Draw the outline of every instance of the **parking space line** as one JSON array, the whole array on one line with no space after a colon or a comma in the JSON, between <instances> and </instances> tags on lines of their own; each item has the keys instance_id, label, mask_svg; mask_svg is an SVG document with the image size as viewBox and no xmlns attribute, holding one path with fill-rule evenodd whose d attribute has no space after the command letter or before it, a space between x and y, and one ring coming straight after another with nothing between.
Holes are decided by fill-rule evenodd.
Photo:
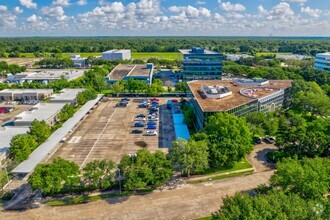
<instances>
[{"instance_id":1,"label":"parking space line","mask_svg":"<svg viewBox=\"0 0 330 220\"><path fill-rule=\"evenodd\" d=\"M96 140L88 154L80 167L80 169L84 166L91 153L95 147L98 142L100 138L104 132L106 128L110 122L117 109L118 108L116 108L108 120L106 124L99 135L98 136ZM112 105L112 102L111 103Z\"/></svg>"}]
</instances>

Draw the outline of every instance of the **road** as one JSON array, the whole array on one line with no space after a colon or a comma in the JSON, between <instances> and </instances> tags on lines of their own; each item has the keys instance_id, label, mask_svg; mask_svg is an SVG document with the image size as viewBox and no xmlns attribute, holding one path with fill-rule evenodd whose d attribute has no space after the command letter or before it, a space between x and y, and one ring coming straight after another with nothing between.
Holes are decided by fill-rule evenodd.
<instances>
[{"instance_id":1,"label":"road","mask_svg":"<svg viewBox=\"0 0 330 220\"><path fill-rule=\"evenodd\" d=\"M253 151L249 160L253 160L253 164L257 172L249 175L225 179L211 182L192 185L190 184L179 184L161 191L156 191L146 195L132 196L122 201L118 201L114 199L103 200L80 205L57 207L43 206L37 209L33 209L22 212L5 212L1 213L1 219L43 219L47 216L47 219L118 219L132 219L136 220L153 219L192 219L209 215L219 209L222 202L222 198L228 195L230 196L238 192L251 190L261 184L267 184L273 172L264 162L264 157L255 157L270 147L269 145L259 145Z\"/></svg>"}]
</instances>

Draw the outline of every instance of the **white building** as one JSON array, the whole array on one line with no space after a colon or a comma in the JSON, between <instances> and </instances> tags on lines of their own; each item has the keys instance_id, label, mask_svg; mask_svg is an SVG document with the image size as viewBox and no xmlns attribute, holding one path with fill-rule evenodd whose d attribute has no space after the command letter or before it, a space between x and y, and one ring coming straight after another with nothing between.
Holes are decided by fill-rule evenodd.
<instances>
[{"instance_id":1,"label":"white building","mask_svg":"<svg viewBox=\"0 0 330 220\"><path fill-rule=\"evenodd\" d=\"M326 71L330 73L330 52L326 52L328 53L320 53L316 55L316 59L315 61L314 68L317 69Z\"/></svg>"},{"instance_id":2,"label":"white building","mask_svg":"<svg viewBox=\"0 0 330 220\"><path fill-rule=\"evenodd\" d=\"M106 60L114 61L115 60L130 60L131 58L131 50L110 50L102 53L102 58Z\"/></svg>"},{"instance_id":3,"label":"white building","mask_svg":"<svg viewBox=\"0 0 330 220\"><path fill-rule=\"evenodd\" d=\"M53 89L6 89L1 91L0 92L0 100L5 101L11 101L34 100L43 100L53 95Z\"/></svg>"},{"instance_id":4,"label":"white building","mask_svg":"<svg viewBox=\"0 0 330 220\"><path fill-rule=\"evenodd\" d=\"M25 111L16 116L15 117L14 122L14 126L25 126L27 127L31 125L34 120L42 121L44 120L47 124L51 126L55 125L58 121L58 115L66 103L40 103L36 105L29 111Z\"/></svg>"},{"instance_id":5,"label":"white building","mask_svg":"<svg viewBox=\"0 0 330 220\"><path fill-rule=\"evenodd\" d=\"M225 55L227 59L228 60L233 61L237 61L242 58L242 59L249 58L253 58L255 57L250 55L244 54L227 54Z\"/></svg>"},{"instance_id":6,"label":"white building","mask_svg":"<svg viewBox=\"0 0 330 220\"><path fill-rule=\"evenodd\" d=\"M79 93L85 90L86 89L64 89L60 91L60 93L52 95L50 98L50 102L53 103L71 103L74 107L76 104L77 97Z\"/></svg>"},{"instance_id":7,"label":"white building","mask_svg":"<svg viewBox=\"0 0 330 220\"><path fill-rule=\"evenodd\" d=\"M298 60L309 59L313 58L313 57L305 55L293 54L276 54L276 59L294 60Z\"/></svg>"},{"instance_id":8,"label":"white building","mask_svg":"<svg viewBox=\"0 0 330 220\"><path fill-rule=\"evenodd\" d=\"M35 72L28 75L27 76L20 79L20 82L38 82L46 84L53 81L60 80L62 77L68 80L69 81L71 81L83 76L85 72L85 70L50 70L52 71L47 71Z\"/></svg>"},{"instance_id":9,"label":"white building","mask_svg":"<svg viewBox=\"0 0 330 220\"><path fill-rule=\"evenodd\" d=\"M85 67L86 65L86 58L82 58L80 54L71 54L69 58L74 62L74 66L77 67Z\"/></svg>"}]
</instances>

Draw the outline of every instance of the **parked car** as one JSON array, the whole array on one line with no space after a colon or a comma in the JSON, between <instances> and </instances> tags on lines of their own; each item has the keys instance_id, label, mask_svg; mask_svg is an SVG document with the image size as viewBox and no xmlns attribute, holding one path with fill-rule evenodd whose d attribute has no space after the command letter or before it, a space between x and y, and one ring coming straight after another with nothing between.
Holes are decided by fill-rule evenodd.
<instances>
[{"instance_id":1,"label":"parked car","mask_svg":"<svg viewBox=\"0 0 330 220\"><path fill-rule=\"evenodd\" d=\"M151 111L158 112L159 109L155 107L153 107L149 110Z\"/></svg>"},{"instance_id":2,"label":"parked car","mask_svg":"<svg viewBox=\"0 0 330 220\"><path fill-rule=\"evenodd\" d=\"M262 143L262 139L259 137L253 137L253 140L254 144L261 144Z\"/></svg>"},{"instance_id":3,"label":"parked car","mask_svg":"<svg viewBox=\"0 0 330 220\"><path fill-rule=\"evenodd\" d=\"M157 129L157 126L155 125L149 125L151 124L147 125L147 129Z\"/></svg>"},{"instance_id":4,"label":"parked car","mask_svg":"<svg viewBox=\"0 0 330 220\"><path fill-rule=\"evenodd\" d=\"M153 105L151 106L159 106L159 103L158 102L154 102L154 100L151 104Z\"/></svg>"},{"instance_id":5,"label":"parked car","mask_svg":"<svg viewBox=\"0 0 330 220\"><path fill-rule=\"evenodd\" d=\"M138 114L137 117L146 117L146 115L142 114Z\"/></svg>"},{"instance_id":6,"label":"parked car","mask_svg":"<svg viewBox=\"0 0 330 220\"><path fill-rule=\"evenodd\" d=\"M159 99L154 97L155 98L150 99L151 103L153 101L159 102L160 100Z\"/></svg>"},{"instance_id":7,"label":"parked car","mask_svg":"<svg viewBox=\"0 0 330 220\"><path fill-rule=\"evenodd\" d=\"M176 99L172 99L173 104L174 103L178 103L180 101Z\"/></svg>"},{"instance_id":8,"label":"parked car","mask_svg":"<svg viewBox=\"0 0 330 220\"><path fill-rule=\"evenodd\" d=\"M140 134L144 132L141 130L132 130L131 133L134 134Z\"/></svg>"},{"instance_id":9,"label":"parked car","mask_svg":"<svg viewBox=\"0 0 330 220\"><path fill-rule=\"evenodd\" d=\"M131 100L127 98L122 98L121 101L129 102Z\"/></svg>"},{"instance_id":10,"label":"parked car","mask_svg":"<svg viewBox=\"0 0 330 220\"><path fill-rule=\"evenodd\" d=\"M145 125L145 124L138 122L137 121L134 125L134 127L144 127Z\"/></svg>"},{"instance_id":11,"label":"parked car","mask_svg":"<svg viewBox=\"0 0 330 220\"><path fill-rule=\"evenodd\" d=\"M273 144L275 141L276 140L272 137L268 136L264 138L264 142L268 144Z\"/></svg>"},{"instance_id":12,"label":"parked car","mask_svg":"<svg viewBox=\"0 0 330 220\"><path fill-rule=\"evenodd\" d=\"M148 136L157 136L157 132L155 131L147 131L145 135Z\"/></svg>"},{"instance_id":13,"label":"parked car","mask_svg":"<svg viewBox=\"0 0 330 220\"><path fill-rule=\"evenodd\" d=\"M157 117L158 115L158 113L156 112L149 114L148 117Z\"/></svg>"},{"instance_id":14,"label":"parked car","mask_svg":"<svg viewBox=\"0 0 330 220\"><path fill-rule=\"evenodd\" d=\"M137 121L146 121L146 118L142 117L138 117L134 119Z\"/></svg>"},{"instance_id":15,"label":"parked car","mask_svg":"<svg viewBox=\"0 0 330 220\"><path fill-rule=\"evenodd\" d=\"M117 107L127 107L128 103L129 102L119 102L121 103L117 103L116 106Z\"/></svg>"},{"instance_id":16,"label":"parked car","mask_svg":"<svg viewBox=\"0 0 330 220\"><path fill-rule=\"evenodd\" d=\"M157 125L157 122L155 121L150 121L146 124L149 125Z\"/></svg>"},{"instance_id":17,"label":"parked car","mask_svg":"<svg viewBox=\"0 0 330 220\"><path fill-rule=\"evenodd\" d=\"M151 121L158 121L158 117L148 117L148 120Z\"/></svg>"},{"instance_id":18,"label":"parked car","mask_svg":"<svg viewBox=\"0 0 330 220\"><path fill-rule=\"evenodd\" d=\"M138 107L141 108L147 108L149 105L145 103L141 103L143 104L139 104Z\"/></svg>"}]
</instances>

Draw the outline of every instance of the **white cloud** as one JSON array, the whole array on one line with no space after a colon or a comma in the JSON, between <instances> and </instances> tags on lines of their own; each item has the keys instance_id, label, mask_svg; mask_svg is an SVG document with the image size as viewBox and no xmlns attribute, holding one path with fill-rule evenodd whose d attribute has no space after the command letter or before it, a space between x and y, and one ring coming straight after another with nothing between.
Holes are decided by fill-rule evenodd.
<instances>
[{"instance_id":1,"label":"white cloud","mask_svg":"<svg viewBox=\"0 0 330 220\"><path fill-rule=\"evenodd\" d=\"M67 7L71 5L70 0L56 0L52 2L52 5L55 6L60 6Z\"/></svg>"},{"instance_id":2,"label":"white cloud","mask_svg":"<svg viewBox=\"0 0 330 220\"><path fill-rule=\"evenodd\" d=\"M34 14L26 19L28 20L26 21L31 22L36 22L38 19L38 17Z\"/></svg>"},{"instance_id":3,"label":"white cloud","mask_svg":"<svg viewBox=\"0 0 330 220\"><path fill-rule=\"evenodd\" d=\"M233 4L230 2L224 2L218 1L220 5L221 8L223 8L223 10L228 11L244 11L246 9L244 5L237 3L238 4Z\"/></svg>"},{"instance_id":4,"label":"white cloud","mask_svg":"<svg viewBox=\"0 0 330 220\"><path fill-rule=\"evenodd\" d=\"M17 7L14 8L14 12L18 14L23 13L23 9L21 9L21 8L17 6Z\"/></svg>"},{"instance_id":5,"label":"white cloud","mask_svg":"<svg viewBox=\"0 0 330 220\"><path fill-rule=\"evenodd\" d=\"M194 4L199 5L205 5L207 3L204 1L198 1Z\"/></svg>"},{"instance_id":6,"label":"white cloud","mask_svg":"<svg viewBox=\"0 0 330 220\"><path fill-rule=\"evenodd\" d=\"M65 13L62 6L59 6L51 7L46 6L41 8L41 14L45 16L46 17L55 19L59 21L63 21L68 19L69 17L65 15Z\"/></svg>"},{"instance_id":7,"label":"white cloud","mask_svg":"<svg viewBox=\"0 0 330 220\"><path fill-rule=\"evenodd\" d=\"M308 1L306 0L283 0L281 1L286 2L299 3L305 3Z\"/></svg>"},{"instance_id":8,"label":"white cloud","mask_svg":"<svg viewBox=\"0 0 330 220\"><path fill-rule=\"evenodd\" d=\"M76 4L80 6L87 5L87 0L79 0Z\"/></svg>"},{"instance_id":9,"label":"white cloud","mask_svg":"<svg viewBox=\"0 0 330 220\"><path fill-rule=\"evenodd\" d=\"M8 10L7 6L1 5L0 6L0 11L7 11Z\"/></svg>"},{"instance_id":10,"label":"white cloud","mask_svg":"<svg viewBox=\"0 0 330 220\"><path fill-rule=\"evenodd\" d=\"M19 0L19 1L21 4L22 5L27 8L30 9L37 9L37 4L32 1L34 0Z\"/></svg>"},{"instance_id":11,"label":"white cloud","mask_svg":"<svg viewBox=\"0 0 330 220\"><path fill-rule=\"evenodd\" d=\"M317 9L313 9L309 7L304 8L303 6L301 9L301 12L309 15L315 18L319 18L322 12L321 10Z\"/></svg>"},{"instance_id":12,"label":"white cloud","mask_svg":"<svg viewBox=\"0 0 330 220\"><path fill-rule=\"evenodd\" d=\"M184 7L172 6L168 9L172 12L177 12L181 14L180 16L190 18L208 17L212 16L211 15L211 11L205 8L201 7L198 9L189 5L190 6Z\"/></svg>"},{"instance_id":13,"label":"white cloud","mask_svg":"<svg viewBox=\"0 0 330 220\"><path fill-rule=\"evenodd\" d=\"M227 13L225 16L228 18L241 19L245 17L245 15L235 12L229 12L231 13Z\"/></svg>"}]
</instances>

